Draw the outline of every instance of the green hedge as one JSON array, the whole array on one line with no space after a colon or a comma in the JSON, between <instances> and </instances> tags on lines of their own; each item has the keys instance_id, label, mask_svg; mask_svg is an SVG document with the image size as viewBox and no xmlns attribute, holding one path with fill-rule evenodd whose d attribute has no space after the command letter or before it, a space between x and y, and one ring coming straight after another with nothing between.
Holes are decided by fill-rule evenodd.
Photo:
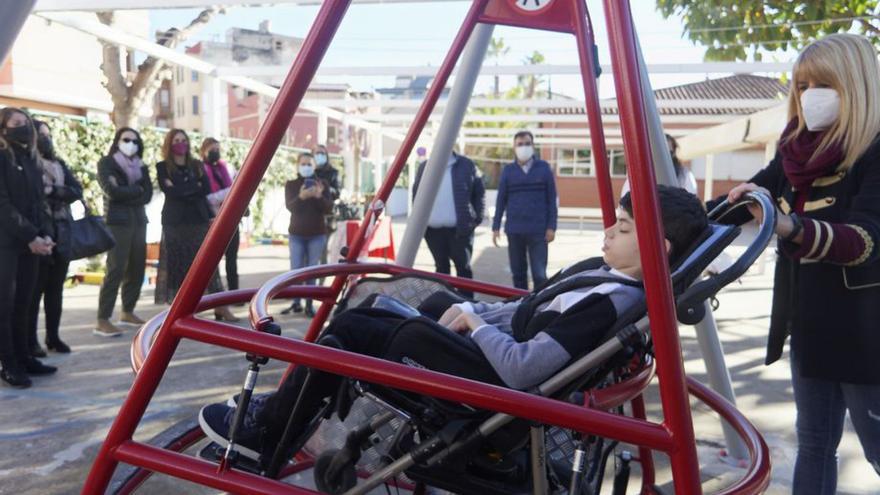
<instances>
[{"instance_id":1,"label":"green hedge","mask_svg":"<svg viewBox=\"0 0 880 495\"><path fill-rule=\"evenodd\" d=\"M47 122L51 126L53 138L58 155L65 160L84 187L84 196L87 203L94 211L103 212L103 195L97 181L97 163L110 147L115 131L112 124L104 122L54 114L49 115L34 112L36 117ZM296 154L302 150L289 147L279 147L250 205L254 223L258 230L262 228L264 216L263 208L265 196L269 190L280 187L289 179L295 175L294 168ZM144 142L144 162L148 164L156 188L154 164L160 161L161 145L167 130L153 127L146 127L138 129ZM252 145L252 141L228 138L219 138L225 161L238 170L243 162L246 154ZM194 150L200 145L203 135L189 132L189 136Z\"/></svg>"}]
</instances>

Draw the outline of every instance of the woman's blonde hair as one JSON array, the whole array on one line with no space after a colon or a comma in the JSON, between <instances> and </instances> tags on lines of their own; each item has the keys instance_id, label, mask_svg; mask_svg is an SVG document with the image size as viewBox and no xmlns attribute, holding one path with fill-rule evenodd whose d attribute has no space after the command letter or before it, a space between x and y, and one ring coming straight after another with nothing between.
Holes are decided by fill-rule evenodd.
<instances>
[{"instance_id":1,"label":"woman's blonde hair","mask_svg":"<svg viewBox=\"0 0 880 495\"><path fill-rule=\"evenodd\" d=\"M832 34L810 44L799 55L792 70L792 83L788 99L788 120L798 118L797 129L785 139L793 139L806 130L800 99L802 93L797 86L811 80L836 90L840 98L839 118L828 130L813 155L817 156L836 143L841 146L844 156L838 170L847 171L867 149L880 132L880 66L875 48L865 37L851 34Z\"/></svg>"}]
</instances>

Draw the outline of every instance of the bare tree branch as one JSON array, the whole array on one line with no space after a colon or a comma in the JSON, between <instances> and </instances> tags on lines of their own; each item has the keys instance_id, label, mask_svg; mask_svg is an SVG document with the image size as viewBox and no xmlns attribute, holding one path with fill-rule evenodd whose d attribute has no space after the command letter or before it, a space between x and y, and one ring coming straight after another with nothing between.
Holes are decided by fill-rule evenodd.
<instances>
[{"instance_id":1,"label":"bare tree branch","mask_svg":"<svg viewBox=\"0 0 880 495\"><path fill-rule=\"evenodd\" d=\"M103 49L103 61L101 68L107 79L105 86L110 94L114 105L114 123L118 125L130 125L132 122L122 122L136 116L142 106L152 98L161 85L163 71L167 65L161 60L151 55L138 66L137 71L130 85L126 82L126 75L120 65L120 48L116 45L102 41ZM158 36L157 43L173 49L206 24L217 14L225 14L225 9L221 7L210 7L202 11L183 29L171 28ZM112 25L114 18L113 12L98 12L97 16L103 24Z\"/></svg>"}]
</instances>

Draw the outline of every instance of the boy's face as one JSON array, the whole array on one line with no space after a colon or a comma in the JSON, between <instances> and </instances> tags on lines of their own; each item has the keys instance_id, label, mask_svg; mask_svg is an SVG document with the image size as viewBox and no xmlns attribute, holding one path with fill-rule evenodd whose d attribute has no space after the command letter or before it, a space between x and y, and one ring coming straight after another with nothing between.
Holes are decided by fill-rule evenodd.
<instances>
[{"instance_id":1,"label":"boy's face","mask_svg":"<svg viewBox=\"0 0 880 495\"><path fill-rule=\"evenodd\" d=\"M642 276L640 253L634 220L623 208L617 208L617 222L605 230L605 237L602 249L604 261L611 267L640 280Z\"/></svg>"}]
</instances>

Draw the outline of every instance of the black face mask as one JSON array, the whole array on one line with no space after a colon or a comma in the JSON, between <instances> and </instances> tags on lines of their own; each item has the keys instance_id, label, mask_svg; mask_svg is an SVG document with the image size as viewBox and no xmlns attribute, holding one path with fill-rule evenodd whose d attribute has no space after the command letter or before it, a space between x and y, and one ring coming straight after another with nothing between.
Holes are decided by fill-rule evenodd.
<instances>
[{"instance_id":1,"label":"black face mask","mask_svg":"<svg viewBox=\"0 0 880 495\"><path fill-rule=\"evenodd\" d=\"M215 163L219 161L221 157L220 152L216 150L210 150L207 155L207 159L209 163Z\"/></svg>"},{"instance_id":2,"label":"black face mask","mask_svg":"<svg viewBox=\"0 0 880 495\"><path fill-rule=\"evenodd\" d=\"M33 138L33 129L30 125L19 126L20 127L7 128L3 131L6 138L22 146L29 146Z\"/></svg>"},{"instance_id":3,"label":"black face mask","mask_svg":"<svg viewBox=\"0 0 880 495\"><path fill-rule=\"evenodd\" d=\"M39 135L37 139L37 148L41 155L48 159L54 159L54 145L52 139L48 136L43 135Z\"/></svg>"}]
</instances>

